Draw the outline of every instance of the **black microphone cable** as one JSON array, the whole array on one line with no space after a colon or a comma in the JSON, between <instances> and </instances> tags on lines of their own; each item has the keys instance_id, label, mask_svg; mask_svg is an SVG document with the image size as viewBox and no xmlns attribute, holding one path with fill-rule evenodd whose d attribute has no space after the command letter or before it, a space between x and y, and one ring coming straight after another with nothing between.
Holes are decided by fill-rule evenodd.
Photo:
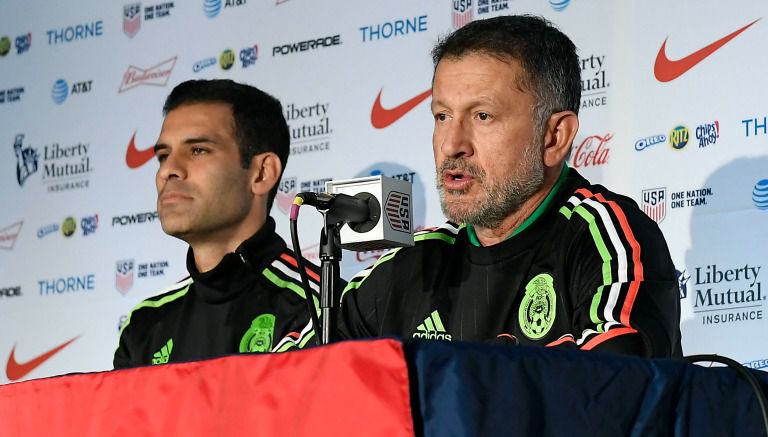
<instances>
[{"instance_id":1,"label":"black microphone cable","mask_svg":"<svg viewBox=\"0 0 768 437\"><path fill-rule=\"evenodd\" d=\"M768 437L768 402L765 395L762 390L757 379L746 369L738 362L728 357L711 354L701 354L684 357L684 359L691 363L706 362L715 362L724 364L736 371L738 375L745 379L751 387L757 399L762 415L763 424L766 435Z\"/></svg>"},{"instance_id":2,"label":"black microphone cable","mask_svg":"<svg viewBox=\"0 0 768 437\"><path fill-rule=\"evenodd\" d=\"M312 321L317 345L321 345L321 328L319 318L314 303L312 290L311 290L299 242L297 224L299 209L304 202L303 197L297 195L291 207L290 216L290 230L293 249L295 253L302 284L304 289L308 312Z\"/></svg>"}]
</instances>

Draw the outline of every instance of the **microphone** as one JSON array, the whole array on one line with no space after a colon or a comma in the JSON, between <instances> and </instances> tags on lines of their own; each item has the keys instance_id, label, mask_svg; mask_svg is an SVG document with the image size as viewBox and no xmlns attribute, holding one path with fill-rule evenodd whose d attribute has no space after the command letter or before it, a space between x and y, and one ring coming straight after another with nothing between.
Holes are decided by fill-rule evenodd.
<instances>
[{"instance_id":1,"label":"microphone","mask_svg":"<svg viewBox=\"0 0 768 437\"><path fill-rule=\"evenodd\" d=\"M336 194L326 193L303 192L296 195L302 199L302 204L313 206L319 210L323 210L327 212L331 220L345 223L357 232L366 232L374 227L380 218L381 212L380 204L374 195L366 192L357 193L352 196L341 193Z\"/></svg>"}]
</instances>

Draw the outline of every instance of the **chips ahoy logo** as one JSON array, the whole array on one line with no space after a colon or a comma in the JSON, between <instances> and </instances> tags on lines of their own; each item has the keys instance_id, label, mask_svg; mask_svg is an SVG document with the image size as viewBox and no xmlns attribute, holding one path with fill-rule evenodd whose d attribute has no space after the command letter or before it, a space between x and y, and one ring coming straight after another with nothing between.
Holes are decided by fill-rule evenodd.
<instances>
[{"instance_id":1,"label":"chips ahoy logo","mask_svg":"<svg viewBox=\"0 0 768 437\"><path fill-rule=\"evenodd\" d=\"M474 12L472 2L472 0L453 0L452 5L452 25L454 29L458 29L474 20Z\"/></svg>"}]
</instances>

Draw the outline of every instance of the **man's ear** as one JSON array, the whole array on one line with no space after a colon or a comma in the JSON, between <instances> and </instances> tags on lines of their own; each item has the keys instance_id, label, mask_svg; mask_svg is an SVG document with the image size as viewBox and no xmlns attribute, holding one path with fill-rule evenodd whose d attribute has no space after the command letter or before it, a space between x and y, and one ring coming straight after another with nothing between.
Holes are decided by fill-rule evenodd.
<instances>
[{"instance_id":1,"label":"man's ear","mask_svg":"<svg viewBox=\"0 0 768 437\"><path fill-rule=\"evenodd\" d=\"M282 165L278 156L272 152L266 152L255 155L252 159L250 167L251 175L251 190L253 194L267 196L268 194L277 183L282 173Z\"/></svg>"},{"instance_id":2,"label":"man's ear","mask_svg":"<svg viewBox=\"0 0 768 437\"><path fill-rule=\"evenodd\" d=\"M552 114L546 124L544 136L544 164L548 167L555 167L565 160L569 152L579 127L578 115L571 111L563 111Z\"/></svg>"}]
</instances>

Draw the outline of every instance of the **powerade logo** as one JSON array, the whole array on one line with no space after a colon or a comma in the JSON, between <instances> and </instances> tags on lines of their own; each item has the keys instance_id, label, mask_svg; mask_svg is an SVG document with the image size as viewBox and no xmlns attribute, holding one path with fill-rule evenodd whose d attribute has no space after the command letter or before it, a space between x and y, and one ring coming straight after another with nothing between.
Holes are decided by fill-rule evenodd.
<instances>
[{"instance_id":1,"label":"powerade logo","mask_svg":"<svg viewBox=\"0 0 768 437\"><path fill-rule=\"evenodd\" d=\"M83 275L62 277L51 279L38 280L39 296L52 296L73 293L95 291L95 274L85 274Z\"/></svg>"},{"instance_id":2,"label":"powerade logo","mask_svg":"<svg viewBox=\"0 0 768 437\"><path fill-rule=\"evenodd\" d=\"M671 147L676 150L680 150L684 148L687 144L689 140L689 131L687 127L683 125L679 125L672 129L669 135L669 142Z\"/></svg>"},{"instance_id":3,"label":"powerade logo","mask_svg":"<svg viewBox=\"0 0 768 437\"><path fill-rule=\"evenodd\" d=\"M48 45L54 45L92 38L103 36L103 20L99 20L89 23L72 26L68 26L60 29L47 30Z\"/></svg>"},{"instance_id":4,"label":"powerade logo","mask_svg":"<svg viewBox=\"0 0 768 437\"><path fill-rule=\"evenodd\" d=\"M328 47L337 46L342 44L339 33L336 35L328 36L311 39L293 43L289 43L273 47L272 52L272 56L283 55L287 55L300 52L304 52Z\"/></svg>"},{"instance_id":5,"label":"powerade logo","mask_svg":"<svg viewBox=\"0 0 768 437\"><path fill-rule=\"evenodd\" d=\"M150 212L146 212L124 215L116 216L112 217L111 224L112 222L112 227L119 226L121 227L130 225L137 224L151 223L159 219L159 215L157 211Z\"/></svg>"},{"instance_id":6,"label":"powerade logo","mask_svg":"<svg viewBox=\"0 0 768 437\"><path fill-rule=\"evenodd\" d=\"M570 0L549 0L549 3L552 9L557 12L561 12L567 8L570 4Z\"/></svg>"},{"instance_id":7,"label":"powerade logo","mask_svg":"<svg viewBox=\"0 0 768 437\"><path fill-rule=\"evenodd\" d=\"M204 12L207 17L212 19L218 16L221 10L222 3L221 0L204 0L203 5Z\"/></svg>"},{"instance_id":8,"label":"powerade logo","mask_svg":"<svg viewBox=\"0 0 768 437\"><path fill-rule=\"evenodd\" d=\"M701 267L696 267L693 273L695 280L694 313L699 315L703 325L729 323L747 321L762 320L766 297L762 292L762 286L759 276L762 266L746 263L742 266L738 265L728 269L716 264L711 264Z\"/></svg>"},{"instance_id":9,"label":"powerade logo","mask_svg":"<svg viewBox=\"0 0 768 437\"><path fill-rule=\"evenodd\" d=\"M62 104L66 99L68 95L68 90L69 88L67 82L63 79L57 79L52 88L51 94L53 101L57 104Z\"/></svg>"},{"instance_id":10,"label":"powerade logo","mask_svg":"<svg viewBox=\"0 0 768 437\"><path fill-rule=\"evenodd\" d=\"M641 151L651 146L665 142L666 142L667 138L665 135L659 134L661 135L657 135L639 139L635 144L634 147L636 151Z\"/></svg>"},{"instance_id":11,"label":"powerade logo","mask_svg":"<svg viewBox=\"0 0 768 437\"><path fill-rule=\"evenodd\" d=\"M762 179L755 184L752 191L752 199L754 204L759 210L766 211L768 210L768 179Z\"/></svg>"},{"instance_id":12,"label":"powerade logo","mask_svg":"<svg viewBox=\"0 0 768 437\"><path fill-rule=\"evenodd\" d=\"M427 14L415 17L395 20L373 25L364 26L359 28L364 43L384 39L394 38L427 31Z\"/></svg>"},{"instance_id":13,"label":"powerade logo","mask_svg":"<svg viewBox=\"0 0 768 437\"><path fill-rule=\"evenodd\" d=\"M329 107L329 103L317 102L306 106L290 103L284 107L284 114L289 127L291 143L291 155L303 154L307 153L330 150L330 135L333 131L330 125Z\"/></svg>"}]
</instances>

